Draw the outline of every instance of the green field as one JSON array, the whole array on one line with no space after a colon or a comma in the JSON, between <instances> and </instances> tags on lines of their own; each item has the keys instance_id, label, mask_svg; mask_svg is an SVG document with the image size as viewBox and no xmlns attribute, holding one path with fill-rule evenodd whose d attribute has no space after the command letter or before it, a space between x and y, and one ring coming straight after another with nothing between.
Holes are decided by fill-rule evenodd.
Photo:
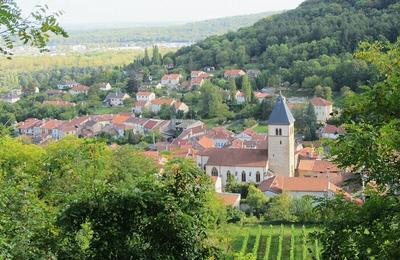
<instances>
[{"instance_id":1,"label":"green field","mask_svg":"<svg viewBox=\"0 0 400 260\"><path fill-rule=\"evenodd\" d=\"M225 226L213 235L226 243L226 250L229 259L269 259L273 260L280 259L320 259L316 252L320 251L319 244L312 240L307 236L317 228L310 226L305 227L299 226L295 226L287 225L283 225L281 230L281 225L255 225L243 226L231 224Z\"/></svg>"}]
</instances>

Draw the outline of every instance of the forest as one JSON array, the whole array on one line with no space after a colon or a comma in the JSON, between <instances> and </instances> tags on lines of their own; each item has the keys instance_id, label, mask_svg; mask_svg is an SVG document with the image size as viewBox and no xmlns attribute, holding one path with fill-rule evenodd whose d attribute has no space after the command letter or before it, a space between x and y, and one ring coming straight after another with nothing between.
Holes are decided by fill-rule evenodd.
<instances>
[{"instance_id":1,"label":"forest","mask_svg":"<svg viewBox=\"0 0 400 260\"><path fill-rule=\"evenodd\" d=\"M124 46L132 44L146 47L161 42L179 42L190 43L199 41L211 35L219 35L231 31L235 31L239 28L252 25L257 21L265 17L275 14L280 12L264 12L262 13L229 17L193 22L180 25L135 27L129 28L98 29L86 30L71 30L69 38L55 38L50 41L50 45L65 45L82 44L108 46Z\"/></svg>"},{"instance_id":2,"label":"forest","mask_svg":"<svg viewBox=\"0 0 400 260\"><path fill-rule=\"evenodd\" d=\"M288 82L296 88L303 87L328 86L337 91L345 85L357 91L358 86L377 80L377 71L365 62L356 59L351 55L357 47L360 41L384 41L395 42L400 32L400 3L394 0L384 1L356 0L337 0L331 1L311 0L304 2L296 9L277 15L262 19L253 26L240 29L236 32L230 32L221 36L212 36L191 46L182 48L176 52L173 58L178 66L183 66L189 69L198 69L207 66L214 66L218 68L255 68L262 69L264 76L270 80L269 85L279 84Z\"/></svg>"}]
</instances>

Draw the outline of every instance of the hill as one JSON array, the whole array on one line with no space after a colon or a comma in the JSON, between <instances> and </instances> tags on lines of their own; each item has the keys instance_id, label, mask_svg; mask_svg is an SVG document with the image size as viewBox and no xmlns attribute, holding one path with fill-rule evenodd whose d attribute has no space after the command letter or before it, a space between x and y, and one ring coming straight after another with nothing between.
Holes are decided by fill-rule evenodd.
<instances>
[{"instance_id":1,"label":"hill","mask_svg":"<svg viewBox=\"0 0 400 260\"><path fill-rule=\"evenodd\" d=\"M180 48L173 57L177 65L188 69L201 68L205 66L213 66L217 68L238 67L251 68L255 67L264 70L264 84L275 85L287 82L296 86L313 87L319 84L329 86L338 89L344 85L354 88L368 80L373 80L376 74L373 69L365 63L354 59L351 54L357 47L360 41L366 40L371 41L377 40L394 42L400 33L400 1L390 0L309 0L304 2L296 9L262 19L252 26L220 36L212 36L191 46Z\"/></svg>"},{"instance_id":2,"label":"hill","mask_svg":"<svg viewBox=\"0 0 400 260\"><path fill-rule=\"evenodd\" d=\"M254 14L237 16L221 18L195 22L180 25L158 26L143 26L128 28L115 28L88 30L79 30L69 31L70 38L56 38L49 43L53 45L92 44L121 46L134 43L141 46L146 46L157 43L164 42L168 43L172 42L191 43L202 40L211 35L218 35L223 34L229 31L235 31L239 28L249 26L263 18L280 12L265 12Z\"/></svg>"}]
</instances>

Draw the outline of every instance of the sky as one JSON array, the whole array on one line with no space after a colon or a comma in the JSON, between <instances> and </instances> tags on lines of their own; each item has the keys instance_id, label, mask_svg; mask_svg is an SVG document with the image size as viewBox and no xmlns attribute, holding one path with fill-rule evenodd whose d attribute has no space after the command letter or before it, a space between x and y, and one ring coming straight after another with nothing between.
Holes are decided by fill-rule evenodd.
<instances>
[{"instance_id":1,"label":"sky","mask_svg":"<svg viewBox=\"0 0 400 260\"><path fill-rule=\"evenodd\" d=\"M92 24L140 23L144 24L149 23L182 22L197 21L229 16L249 14L270 11L286 10L295 8L304 0L16 0L17 4L25 11L31 11L35 5L42 5L47 4L51 11L64 11L64 15L59 19L62 25Z\"/></svg>"}]
</instances>

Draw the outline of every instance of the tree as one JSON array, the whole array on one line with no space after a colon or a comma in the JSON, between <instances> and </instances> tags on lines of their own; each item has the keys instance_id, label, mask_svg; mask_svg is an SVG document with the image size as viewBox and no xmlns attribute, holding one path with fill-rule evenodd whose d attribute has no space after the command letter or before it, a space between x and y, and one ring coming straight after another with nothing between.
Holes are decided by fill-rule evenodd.
<instances>
[{"instance_id":1,"label":"tree","mask_svg":"<svg viewBox=\"0 0 400 260\"><path fill-rule=\"evenodd\" d=\"M259 218L261 214L265 212L266 204L268 200L264 193L259 189L253 185L250 185L248 189L248 193L246 198L246 202L250 207L253 214Z\"/></svg>"},{"instance_id":2,"label":"tree","mask_svg":"<svg viewBox=\"0 0 400 260\"><path fill-rule=\"evenodd\" d=\"M242 90L244 93L246 102L248 103L251 102L252 96L252 87L250 83L249 79L247 75L244 75L242 78Z\"/></svg>"},{"instance_id":3,"label":"tree","mask_svg":"<svg viewBox=\"0 0 400 260\"><path fill-rule=\"evenodd\" d=\"M154 46L153 47L152 58L152 62L150 62L154 65L161 65L161 54L159 53L159 49L157 45L156 45Z\"/></svg>"},{"instance_id":4,"label":"tree","mask_svg":"<svg viewBox=\"0 0 400 260\"><path fill-rule=\"evenodd\" d=\"M232 104L235 104L236 101L235 98L237 92L236 81L234 79L230 79L229 82L229 87L230 99Z\"/></svg>"},{"instance_id":5,"label":"tree","mask_svg":"<svg viewBox=\"0 0 400 260\"><path fill-rule=\"evenodd\" d=\"M321 216L333 216L325 219L324 228L316 234L323 246L323 258L341 258L364 259L372 258L395 259L400 257L398 248L400 244L398 222L400 218L399 198L400 184L400 162L399 158L400 136L400 95L400 39L395 44L369 43L362 43L356 57L372 64L378 69L383 80L369 87L363 87L364 92L359 94L351 94L345 100L339 122L344 125L346 133L330 143L331 157L341 168L350 166L357 175L366 182L372 181L376 184L369 190L363 191L364 196L368 196L363 205L358 205L341 197L331 200L322 200L320 204Z\"/></svg>"},{"instance_id":6,"label":"tree","mask_svg":"<svg viewBox=\"0 0 400 260\"><path fill-rule=\"evenodd\" d=\"M316 131L317 131L317 118L315 112L314 106L310 103L309 103L304 115L305 131L305 140L310 141L316 140L318 139Z\"/></svg>"},{"instance_id":7,"label":"tree","mask_svg":"<svg viewBox=\"0 0 400 260\"><path fill-rule=\"evenodd\" d=\"M58 23L57 18L63 13L59 12L48 15L48 6L40 6L36 9L26 18L23 16L22 11L17 5L14 0L10 0L8 1L2 1L0 8L0 27L2 27L0 34L3 43L0 46L0 52L5 55L12 55L11 51L14 47L15 41L19 40L24 44L28 44L41 50L44 51L47 43L49 41L50 33L67 37L68 35Z\"/></svg>"},{"instance_id":8,"label":"tree","mask_svg":"<svg viewBox=\"0 0 400 260\"><path fill-rule=\"evenodd\" d=\"M218 117L222 118L230 115L227 104L223 103L223 98L219 88L214 86L211 82L207 81L200 89L201 93L201 108L200 112L204 118L213 118Z\"/></svg>"},{"instance_id":9,"label":"tree","mask_svg":"<svg viewBox=\"0 0 400 260\"><path fill-rule=\"evenodd\" d=\"M130 95L134 95L138 92L140 87L140 83L137 79L133 77L134 78L129 79L127 83L126 90Z\"/></svg>"},{"instance_id":10,"label":"tree","mask_svg":"<svg viewBox=\"0 0 400 260\"><path fill-rule=\"evenodd\" d=\"M143 64L144 66L148 66L151 65L151 61L149 56L147 48L145 48L145 51L143 60Z\"/></svg>"},{"instance_id":11,"label":"tree","mask_svg":"<svg viewBox=\"0 0 400 260\"><path fill-rule=\"evenodd\" d=\"M273 197L270 202L267 211L266 216L266 220L271 221L294 221L295 217L292 213L292 209L293 200L288 193L283 193L283 194Z\"/></svg>"}]
</instances>

